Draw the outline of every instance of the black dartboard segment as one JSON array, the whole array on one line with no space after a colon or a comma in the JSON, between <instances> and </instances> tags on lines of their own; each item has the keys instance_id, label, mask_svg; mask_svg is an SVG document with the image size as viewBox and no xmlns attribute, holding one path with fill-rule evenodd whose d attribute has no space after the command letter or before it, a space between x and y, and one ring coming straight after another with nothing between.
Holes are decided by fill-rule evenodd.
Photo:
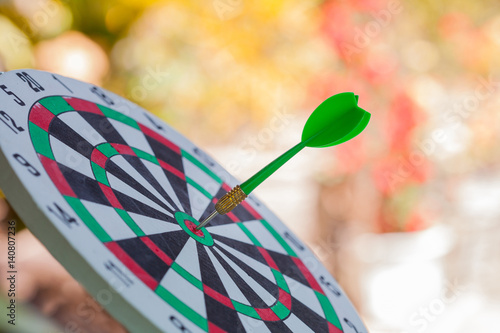
<instances>
[{"instance_id":1,"label":"black dartboard segment","mask_svg":"<svg viewBox=\"0 0 500 333\"><path fill-rule=\"evenodd\" d=\"M109 304L104 304L112 314L132 331L195 332L333 332L366 331L352 306L335 281L309 250L264 206L251 196L232 212L214 219L210 225L197 232L193 227L213 210L217 199L237 184L236 180L189 141L143 109L109 92L100 89L98 95L92 85L40 71L23 71L45 89L35 92L12 71L0 76L0 82L17 95L0 94L2 112L0 165L7 170L0 178L0 185L33 232L65 266L96 297L105 290L113 296Z\"/></svg>"}]
</instances>

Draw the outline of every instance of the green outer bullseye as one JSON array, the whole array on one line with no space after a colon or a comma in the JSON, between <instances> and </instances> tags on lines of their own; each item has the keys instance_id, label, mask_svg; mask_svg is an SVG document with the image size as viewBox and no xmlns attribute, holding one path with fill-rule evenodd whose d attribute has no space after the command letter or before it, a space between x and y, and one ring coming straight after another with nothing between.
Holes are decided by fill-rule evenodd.
<instances>
[{"instance_id":1,"label":"green outer bullseye","mask_svg":"<svg viewBox=\"0 0 500 333\"><path fill-rule=\"evenodd\" d=\"M212 246L214 243L212 236L210 234L204 227L199 230L203 232L203 237L201 237L197 235L187 227L185 221L188 220L192 222L196 225L200 224L199 223L198 221L189 215L183 212L179 211L175 213L175 217L178 223L185 232L189 234L189 236L193 238L197 241L204 245L208 246Z\"/></svg>"}]
</instances>

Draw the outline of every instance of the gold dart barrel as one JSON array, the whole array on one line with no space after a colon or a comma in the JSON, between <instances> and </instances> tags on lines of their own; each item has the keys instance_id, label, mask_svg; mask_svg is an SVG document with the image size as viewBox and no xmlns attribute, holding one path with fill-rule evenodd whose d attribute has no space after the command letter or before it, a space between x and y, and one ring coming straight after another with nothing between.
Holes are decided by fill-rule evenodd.
<instances>
[{"instance_id":1,"label":"gold dart barrel","mask_svg":"<svg viewBox=\"0 0 500 333\"><path fill-rule=\"evenodd\" d=\"M227 193L216 203L215 208L218 213L222 215L226 214L232 210L239 205L242 201L246 199L247 195L243 192L239 185L236 185L232 190Z\"/></svg>"},{"instance_id":2,"label":"gold dart barrel","mask_svg":"<svg viewBox=\"0 0 500 333\"><path fill-rule=\"evenodd\" d=\"M215 210L194 229L198 230L205 226L209 222L219 214L221 215L225 215L239 205L242 201L246 199L247 196L240 187L241 186L237 185L232 190L227 193L220 199L218 201L215 206Z\"/></svg>"}]
</instances>

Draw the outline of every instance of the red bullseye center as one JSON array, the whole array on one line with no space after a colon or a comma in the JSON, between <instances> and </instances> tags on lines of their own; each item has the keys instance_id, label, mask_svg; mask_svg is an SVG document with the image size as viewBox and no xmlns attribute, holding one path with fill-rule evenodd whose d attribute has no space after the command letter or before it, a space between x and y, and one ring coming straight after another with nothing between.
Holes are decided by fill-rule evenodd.
<instances>
[{"instance_id":1,"label":"red bullseye center","mask_svg":"<svg viewBox=\"0 0 500 333\"><path fill-rule=\"evenodd\" d=\"M189 230L199 237L204 237L204 234L202 230L196 230L197 225L191 221L189 220L184 220L185 224Z\"/></svg>"}]
</instances>

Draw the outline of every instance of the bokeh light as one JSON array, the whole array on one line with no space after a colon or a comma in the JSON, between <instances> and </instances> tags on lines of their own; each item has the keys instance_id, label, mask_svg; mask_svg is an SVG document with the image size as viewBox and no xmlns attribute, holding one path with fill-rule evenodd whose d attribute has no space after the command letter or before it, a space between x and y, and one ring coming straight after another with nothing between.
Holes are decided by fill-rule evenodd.
<instances>
[{"instance_id":1,"label":"bokeh light","mask_svg":"<svg viewBox=\"0 0 500 333\"><path fill-rule=\"evenodd\" d=\"M384 0L268 1L212 0L207 2L146 0L63 1L57 0L11 0L0 2L0 71L27 68L46 70L100 85L152 111L207 151L239 178L246 178L297 141L305 119L322 100L335 93L353 91L360 96L360 106L372 113L371 123L362 135L340 146L323 150L306 150L255 191L257 195L308 243L344 288L372 332L497 332L500 322L496 309L500 309L500 253L499 246L500 122L500 16L497 2L490 0L471 1L451 0L436 2ZM47 279L37 280L38 288L48 292L35 295L36 283L26 288L25 302L37 305L32 317L53 318L60 327L67 324L82 298L89 298L47 254L42 258L57 271L65 288L61 291ZM103 312L99 322L106 332L119 332L122 328ZM27 253L42 251L40 245L24 229ZM15 215L2 199L0 203L0 216L3 221ZM78 323L92 331L92 324Z\"/></svg>"},{"instance_id":2,"label":"bokeh light","mask_svg":"<svg viewBox=\"0 0 500 333\"><path fill-rule=\"evenodd\" d=\"M108 57L102 48L98 44L79 32L69 31L53 39L45 40L37 44L34 52L36 64L39 69L56 73L84 81L96 84L101 84L104 77L107 74L109 67Z\"/></svg>"}]
</instances>

